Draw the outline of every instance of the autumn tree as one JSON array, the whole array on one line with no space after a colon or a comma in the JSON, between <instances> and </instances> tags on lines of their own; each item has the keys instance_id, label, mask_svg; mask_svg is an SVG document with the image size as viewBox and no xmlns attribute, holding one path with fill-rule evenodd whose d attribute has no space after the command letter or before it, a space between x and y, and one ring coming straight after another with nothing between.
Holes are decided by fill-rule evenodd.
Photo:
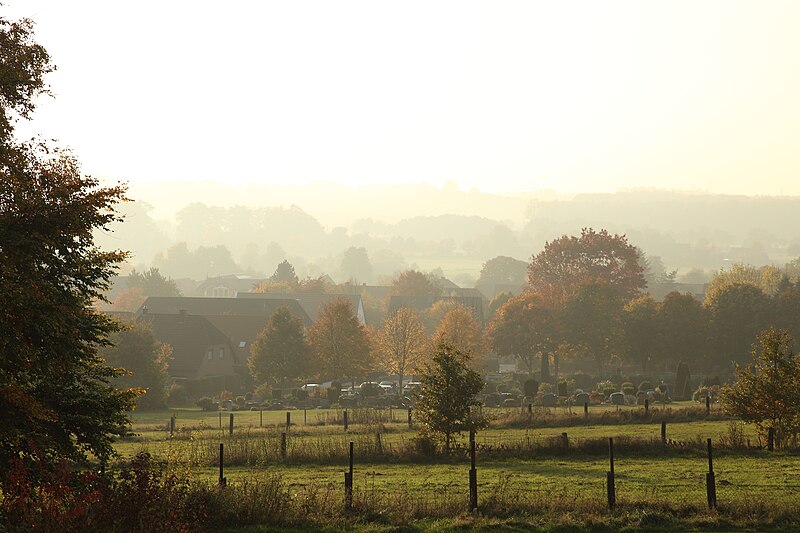
<instances>
[{"instance_id":1,"label":"autumn tree","mask_svg":"<svg viewBox=\"0 0 800 533\"><path fill-rule=\"evenodd\" d=\"M442 288L434 283L430 278L420 271L414 270L407 270L400 273L397 279L392 282L392 295L407 296L420 296L424 295L435 296L439 296L442 292Z\"/></svg>"},{"instance_id":2,"label":"autumn tree","mask_svg":"<svg viewBox=\"0 0 800 533\"><path fill-rule=\"evenodd\" d=\"M499 308L496 315L487 328L487 339L494 351L501 355L507 356L512 355L517 357L525 366L529 374L533 374L536 357L546 358L556 349L561 339L559 317L555 310L546 304L539 294L527 292L511 298ZM542 363L543 373L541 380L549 382L549 365Z\"/></svg>"},{"instance_id":3,"label":"autumn tree","mask_svg":"<svg viewBox=\"0 0 800 533\"><path fill-rule=\"evenodd\" d=\"M750 285L758 288L767 295L774 295L776 292L783 276L782 270L772 266L764 266L760 268L742 263L735 263L728 270L722 269L714 273L705 291L706 305L711 304L721 291L734 285Z\"/></svg>"},{"instance_id":4,"label":"autumn tree","mask_svg":"<svg viewBox=\"0 0 800 533\"><path fill-rule=\"evenodd\" d=\"M800 359L794 350L794 340L787 331L771 328L758 335L758 344L753 346L751 354L754 361L743 368L736 364L736 381L731 387L722 389L721 402L724 408L730 415L755 425L761 435L765 435L770 427L776 429L778 445L792 436L796 436L800 428Z\"/></svg>"},{"instance_id":5,"label":"autumn tree","mask_svg":"<svg viewBox=\"0 0 800 533\"><path fill-rule=\"evenodd\" d=\"M131 388L143 390L143 394L136 402L138 408L144 410L163 409L166 405L169 384L168 363L172 355L171 347L158 341L149 322L138 320L122 322L122 329L112 334L109 338L112 345L102 347L99 353L111 366L124 368L129 373L115 379L114 383L117 387L125 389Z\"/></svg>"},{"instance_id":6,"label":"autumn tree","mask_svg":"<svg viewBox=\"0 0 800 533\"><path fill-rule=\"evenodd\" d=\"M398 375L398 392L402 392L404 376L417 370L424 360L429 351L429 342L420 318L413 310L406 308L400 308L384 322L383 327L376 336L376 351L382 358L382 363L386 371Z\"/></svg>"},{"instance_id":7,"label":"autumn tree","mask_svg":"<svg viewBox=\"0 0 800 533\"><path fill-rule=\"evenodd\" d=\"M312 348L312 367L321 376L329 377L334 380L339 380L344 377L356 378L369 370L373 366L370 341L367 329L359 321L350 301L343 299L337 299L324 304L316 321L309 330L309 337Z\"/></svg>"},{"instance_id":8,"label":"autumn tree","mask_svg":"<svg viewBox=\"0 0 800 533\"><path fill-rule=\"evenodd\" d=\"M416 410L422 433L443 440L445 451L450 453L456 434L471 429L476 429L481 426L481 419L471 414L471 407L479 405L476 395L482 390L484 384L480 374L470 368L470 356L445 343L439 343L430 363L423 370L420 377L420 387Z\"/></svg>"},{"instance_id":9,"label":"autumn tree","mask_svg":"<svg viewBox=\"0 0 800 533\"><path fill-rule=\"evenodd\" d=\"M426 330L431 336L433 334L447 313L462 306L457 299L451 298L443 298L436 301L427 309L421 313L421 319Z\"/></svg>"},{"instance_id":10,"label":"autumn tree","mask_svg":"<svg viewBox=\"0 0 800 533\"><path fill-rule=\"evenodd\" d=\"M273 312L266 325L252 344L249 356L247 361L250 371L257 383L271 382L283 386L286 379L298 378L306 374L308 367L310 348L306 338L302 321L299 317L293 316L287 307L281 306Z\"/></svg>"},{"instance_id":11,"label":"autumn tree","mask_svg":"<svg viewBox=\"0 0 800 533\"><path fill-rule=\"evenodd\" d=\"M548 302L557 305L562 305L571 298L580 287L592 284L600 284L610 286L622 301L628 301L646 286L637 250L634 246L630 245L624 235L610 234L605 230L598 231L584 228L579 237L565 235L558 239L547 243L542 251L533 257L528 267L528 286L530 290L540 293Z\"/></svg>"},{"instance_id":12,"label":"autumn tree","mask_svg":"<svg viewBox=\"0 0 800 533\"><path fill-rule=\"evenodd\" d=\"M475 368L479 368L486 352L486 346L482 335L480 326L477 321L472 310L463 306L460 306L447 312L434 332L433 341L436 345L447 345L453 347L457 352L468 355L471 363Z\"/></svg>"},{"instance_id":13,"label":"autumn tree","mask_svg":"<svg viewBox=\"0 0 800 533\"><path fill-rule=\"evenodd\" d=\"M648 365L657 349L657 321L658 305L650 295L642 295L627 303L624 307L622 315L622 328L624 349L627 359L641 364L642 373L647 375Z\"/></svg>"},{"instance_id":14,"label":"autumn tree","mask_svg":"<svg viewBox=\"0 0 800 533\"><path fill-rule=\"evenodd\" d=\"M475 285L480 289L488 291L499 285L522 285L525 283L528 264L524 261L505 256L498 256L485 262L482 267L479 278ZM485 292L486 295L491 297L493 293Z\"/></svg>"},{"instance_id":15,"label":"autumn tree","mask_svg":"<svg viewBox=\"0 0 800 533\"><path fill-rule=\"evenodd\" d=\"M504 304L512 298L514 297L514 293L507 291L503 291L494 296L491 300L487 311L487 315L491 321L491 319L496 316L497 312L500 308Z\"/></svg>"}]
</instances>

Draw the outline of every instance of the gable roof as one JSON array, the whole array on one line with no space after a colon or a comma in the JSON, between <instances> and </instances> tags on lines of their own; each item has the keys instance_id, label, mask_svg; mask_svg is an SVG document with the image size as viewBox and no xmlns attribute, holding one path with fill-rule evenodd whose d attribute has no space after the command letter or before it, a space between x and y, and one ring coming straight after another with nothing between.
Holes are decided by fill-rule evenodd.
<instances>
[{"instance_id":1,"label":"gable roof","mask_svg":"<svg viewBox=\"0 0 800 533\"><path fill-rule=\"evenodd\" d=\"M363 312L363 306L360 294L333 294L313 292L299 292L295 293L239 293L236 299L241 299L245 301L265 301L279 299L294 299L303 309L310 318L312 322L316 321L320 311L324 305L332 301L344 299L350 302L362 323L365 323Z\"/></svg>"},{"instance_id":2,"label":"gable roof","mask_svg":"<svg viewBox=\"0 0 800 533\"><path fill-rule=\"evenodd\" d=\"M218 315L204 317L229 339L232 347L239 363L244 363L249 355L251 346L259 334L266 326L270 317L260 316L245 316Z\"/></svg>"},{"instance_id":3,"label":"gable roof","mask_svg":"<svg viewBox=\"0 0 800 533\"><path fill-rule=\"evenodd\" d=\"M270 299L224 298L184 297L148 297L137 312L137 316L149 314L179 314L182 310L191 315L212 316L251 316L268 317L272 315L277 308L285 305L294 316L301 318L306 326L311 325L312 321L297 300L283 297Z\"/></svg>"},{"instance_id":4,"label":"gable roof","mask_svg":"<svg viewBox=\"0 0 800 533\"><path fill-rule=\"evenodd\" d=\"M152 324L155 337L161 342L169 344L172 348L173 353L168 365L169 375L173 377L194 377L203 362L203 358L209 346L226 346L236 358L236 352L232 347L227 337L204 317L182 313L174 314L146 314L141 316L141 320L147 320ZM243 361L234 361L240 365Z\"/></svg>"}]
</instances>

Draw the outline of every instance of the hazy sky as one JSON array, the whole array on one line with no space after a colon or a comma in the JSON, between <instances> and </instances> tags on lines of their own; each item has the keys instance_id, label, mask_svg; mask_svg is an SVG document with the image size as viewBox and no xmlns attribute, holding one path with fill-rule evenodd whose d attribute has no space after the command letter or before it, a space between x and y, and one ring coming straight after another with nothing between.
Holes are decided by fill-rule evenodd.
<instances>
[{"instance_id":1,"label":"hazy sky","mask_svg":"<svg viewBox=\"0 0 800 533\"><path fill-rule=\"evenodd\" d=\"M87 172L131 181L211 179L237 183L283 183L327 180L350 184L457 181L462 187L497 192L522 190L607 191L638 186L750 194L800 194L800 1L776 1L484 2L225 1L7 0L0 12L7 17L29 16L37 22L37 39L48 48L59 70L48 79L57 98L42 100L34 123L22 133L40 132L75 149Z\"/></svg>"}]
</instances>

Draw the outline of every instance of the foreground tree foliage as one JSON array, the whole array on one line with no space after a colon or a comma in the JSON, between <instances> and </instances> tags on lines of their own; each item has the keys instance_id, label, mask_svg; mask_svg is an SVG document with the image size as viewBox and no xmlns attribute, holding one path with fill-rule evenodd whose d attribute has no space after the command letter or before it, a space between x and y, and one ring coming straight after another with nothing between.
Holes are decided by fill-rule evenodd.
<instances>
[{"instance_id":1,"label":"foreground tree foliage","mask_svg":"<svg viewBox=\"0 0 800 533\"><path fill-rule=\"evenodd\" d=\"M770 427L777 431L778 445L800 432L800 356L794 350L794 340L786 330L771 328L758 336L758 345L754 345L751 353L754 362L743 368L736 364L737 382L732 386L722 390L721 403L728 413L756 426L761 435L765 435Z\"/></svg>"},{"instance_id":2,"label":"foreground tree foliage","mask_svg":"<svg viewBox=\"0 0 800 533\"><path fill-rule=\"evenodd\" d=\"M123 187L101 187L97 179L81 176L77 161L70 154L32 143L22 144L13 139L13 115L25 117L34 109L32 98L43 91L42 76L52 70L46 51L34 43L29 20L16 23L0 19L0 242L0 410L5 418L0 428L0 471L5 472L10 459L26 455L34 448L49 457L65 457L78 460L86 459L88 452L102 458L111 455L112 436L124 434L128 421L125 412L132 408L137 391L116 389L111 382L123 372L104 365L97 348L108 344L107 336L118 329L112 320L95 312L92 301L101 300L118 263L127 256L122 251L102 252L93 245L93 230L108 230L111 223L119 219L113 207L125 198Z\"/></svg>"},{"instance_id":3,"label":"foreground tree foliage","mask_svg":"<svg viewBox=\"0 0 800 533\"><path fill-rule=\"evenodd\" d=\"M250 371L258 384L267 382L283 384L284 380L302 377L307 371L310 349L305 335L303 323L301 319L292 315L287 307L281 306L271 316L265 327L252 344L250 354L247 361Z\"/></svg>"},{"instance_id":4,"label":"foreground tree foliage","mask_svg":"<svg viewBox=\"0 0 800 533\"><path fill-rule=\"evenodd\" d=\"M417 416L422 425L421 432L426 435L442 441L446 452L451 450L456 435L463 431L479 428L481 420L471 414L471 408L480 404L475 397L483 388L483 380L480 374L469 367L469 355L461 352L447 343L439 343L430 364L425 367L420 378L419 398L416 406Z\"/></svg>"}]
</instances>

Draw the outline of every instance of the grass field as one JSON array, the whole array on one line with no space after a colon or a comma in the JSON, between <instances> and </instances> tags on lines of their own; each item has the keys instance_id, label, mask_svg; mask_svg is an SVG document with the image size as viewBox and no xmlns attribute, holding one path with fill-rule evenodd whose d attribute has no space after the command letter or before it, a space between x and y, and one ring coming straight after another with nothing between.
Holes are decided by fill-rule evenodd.
<instances>
[{"instance_id":1,"label":"grass field","mask_svg":"<svg viewBox=\"0 0 800 533\"><path fill-rule=\"evenodd\" d=\"M665 531L783 530L799 527L800 455L792 451L770 452L759 448L755 431L716 412L709 417L691 405L674 405L663 411L654 408L647 419L641 415L641 407L592 407L589 417L562 409L540 410L529 416L525 410L486 410L491 426L476 435L480 516L467 514L469 461L463 447L450 457L413 453L417 432L408 428L405 411L373 413L351 411L348 432L343 431L341 411L307 411L292 411L292 426L286 431L286 411L234 412L234 435L228 435L228 413L218 414L189 409L136 414L133 429L137 435L116 444L123 458L144 450L189 474L197 482L213 484L218 479L218 443L225 443L225 474L231 491L278 481L290 503L315 502L322 507L339 509L343 501L343 474L348 465L347 444L354 441L354 514L315 519L315 527L389 531L399 523L413 530L446 530L459 527L514 530L640 530ZM607 437L615 438L615 475L618 506L614 513L606 510ZM707 437L715 443L714 463L719 511L706 508ZM668 438L676 444L661 446L661 419L667 419ZM176 415L176 434L170 439L168 428L170 416ZM286 456L279 452L282 432L287 432ZM569 449L563 449L562 433L568 434ZM266 527L239 531L270 530Z\"/></svg>"}]
</instances>

